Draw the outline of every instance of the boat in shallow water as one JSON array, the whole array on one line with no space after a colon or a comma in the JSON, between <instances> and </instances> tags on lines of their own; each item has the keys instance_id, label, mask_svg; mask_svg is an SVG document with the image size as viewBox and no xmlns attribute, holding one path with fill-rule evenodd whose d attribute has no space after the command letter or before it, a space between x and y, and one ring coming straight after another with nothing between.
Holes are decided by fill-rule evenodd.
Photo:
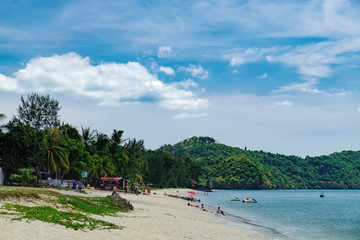
<instances>
[{"instance_id":1,"label":"boat in shallow water","mask_svg":"<svg viewBox=\"0 0 360 240\"><path fill-rule=\"evenodd\" d=\"M257 203L257 200L255 199L251 199L245 198L247 199L243 199L242 202L249 203Z\"/></svg>"},{"instance_id":2,"label":"boat in shallow water","mask_svg":"<svg viewBox=\"0 0 360 240\"><path fill-rule=\"evenodd\" d=\"M237 198L233 198L229 201L242 201L240 199L236 197Z\"/></svg>"}]
</instances>

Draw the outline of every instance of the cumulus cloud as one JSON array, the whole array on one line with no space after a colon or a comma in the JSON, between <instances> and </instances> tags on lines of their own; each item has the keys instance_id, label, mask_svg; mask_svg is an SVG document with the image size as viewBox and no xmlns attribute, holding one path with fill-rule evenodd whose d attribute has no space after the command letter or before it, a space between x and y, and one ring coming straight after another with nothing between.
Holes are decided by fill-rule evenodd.
<instances>
[{"instance_id":1,"label":"cumulus cloud","mask_svg":"<svg viewBox=\"0 0 360 240\"><path fill-rule=\"evenodd\" d=\"M158 57L161 58L168 58L172 56L172 52L173 52L172 48L169 46L159 46L158 49Z\"/></svg>"},{"instance_id":2,"label":"cumulus cloud","mask_svg":"<svg viewBox=\"0 0 360 240\"><path fill-rule=\"evenodd\" d=\"M182 113L177 115L176 115L172 118L177 119L185 119L192 118L205 117L208 115L205 113L196 114L186 113Z\"/></svg>"},{"instance_id":3,"label":"cumulus cloud","mask_svg":"<svg viewBox=\"0 0 360 240\"><path fill-rule=\"evenodd\" d=\"M175 72L173 68L169 67L160 66L159 70L160 72L164 72L166 74L171 75L175 75Z\"/></svg>"},{"instance_id":4,"label":"cumulus cloud","mask_svg":"<svg viewBox=\"0 0 360 240\"><path fill-rule=\"evenodd\" d=\"M191 64L190 63L188 67L180 67L179 70L180 71L190 72L192 76L192 77L196 77L201 79L205 79L208 78L208 71L204 70L201 65L196 66Z\"/></svg>"},{"instance_id":5,"label":"cumulus cloud","mask_svg":"<svg viewBox=\"0 0 360 240\"><path fill-rule=\"evenodd\" d=\"M4 75L0 75L0 90L19 92L58 92L80 96L87 97L98 100L100 104L107 105L118 105L122 103L126 103L139 102L145 99L157 102L163 107L171 109L205 109L209 104L207 99L198 98L195 93L184 89L180 89L175 85L163 83L152 74L143 66L136 62L130 62L125 64L119 63L102 63L95 66L90 64L90 58L86 57L84 58L75 53L70 53L62 55L55 55L51 57L38 57L31 60L27 63L25 68L14 73L12 78Z\"/></svg>"}]
</instances>

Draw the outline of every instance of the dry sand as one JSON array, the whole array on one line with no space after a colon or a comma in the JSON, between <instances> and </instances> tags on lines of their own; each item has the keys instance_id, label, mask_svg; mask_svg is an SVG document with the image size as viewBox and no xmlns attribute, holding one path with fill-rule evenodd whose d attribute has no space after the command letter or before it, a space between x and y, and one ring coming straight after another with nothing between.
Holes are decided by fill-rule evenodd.
<instances>
[{"instance_id":1,"label":"dry sand","mask_svg":"<svg viewBox=\"0 0 360 240\"><path fill-rule=\"evenodd\" d=\"M25 220L19 221L12 221L9 216L0 215L0 240L34 239L59 240L70 239L74 240L97 239L165 239L250 239L275 239L263 234L248 230L244 230L229 226L223 217L218 217L211 213L202 211L198 208L187 206L187 201L180 199L168 197L164 195L165 191L169 194L178 194L185 190L168 189L164 190L153 191L151 195L140 195L120 193L121 197L128 199L133 205L136 210L126 213L122 213L120 217L108 217L93 216L125 227L123 230L111 230L77 231L72 229L68 229L63 226L37 221L27 222ZM89 196L105 196L110 195L111 191L87 190ZM70 191L60 191L64 194L69 194Z\"/></svg>"}]
</instances>

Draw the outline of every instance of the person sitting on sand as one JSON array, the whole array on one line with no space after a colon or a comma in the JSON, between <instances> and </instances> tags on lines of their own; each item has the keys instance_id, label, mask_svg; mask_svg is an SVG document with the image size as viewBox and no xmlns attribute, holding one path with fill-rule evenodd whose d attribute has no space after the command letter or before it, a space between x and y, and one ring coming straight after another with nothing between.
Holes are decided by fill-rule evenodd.
<instances>
[{"instance_id":1,"label":"person sitting on sand","mask_svg":"<svg viewBox=\"0 0 360 240\"><path fill-rule=\"evenodd\" d=\"M216 216L217 215L223 214L221 215L225 216L224 212L220 209L220 208L219 206L216 212Z\"/></svg>"},{"instance_id":2,"label":"person sitting on sand","mask_svg":"<svg viewBox=\"0 0 360 240\"><path fill-rule=\"evenodd\" d=\"M188 203L188 206L196 207L199 208L199 205L195 205Z\"/></svg>"},{"instance_id":3,"label":"person sitting on sand","mask_svg":"<svg viewBox=\"0 0 360 240\"><path fill-rule=\"evenodd\" d=\"M210 211L209 211L204 208L204 204L201 204L201 208L202 210L208 212L212 212Z\"/></svg>"}]
</instances>

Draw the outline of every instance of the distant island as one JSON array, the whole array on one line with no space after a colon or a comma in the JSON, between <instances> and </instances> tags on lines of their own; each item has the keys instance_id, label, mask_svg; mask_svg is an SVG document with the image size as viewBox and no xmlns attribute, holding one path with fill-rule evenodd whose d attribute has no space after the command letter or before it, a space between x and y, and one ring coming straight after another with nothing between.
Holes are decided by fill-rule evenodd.
<instances>
[{"instance_id":1,"label":"distant island","mask_svg":"<svg viewBox=\"0 0 360 240\"><path fill-rule=\"evenodd\" d=\"M209 188L232 189L360 189L360 151L344 151L323 156L302 158L293 155L289 156L261 151L252 151L229 146L217 142L212 137L193 137L172 145L164 145L159 150L173 154L178 157L190 157L192 161L196 161L201 167L204 175L199 178L201 184Z\"/></svg>"}]
</instances>

